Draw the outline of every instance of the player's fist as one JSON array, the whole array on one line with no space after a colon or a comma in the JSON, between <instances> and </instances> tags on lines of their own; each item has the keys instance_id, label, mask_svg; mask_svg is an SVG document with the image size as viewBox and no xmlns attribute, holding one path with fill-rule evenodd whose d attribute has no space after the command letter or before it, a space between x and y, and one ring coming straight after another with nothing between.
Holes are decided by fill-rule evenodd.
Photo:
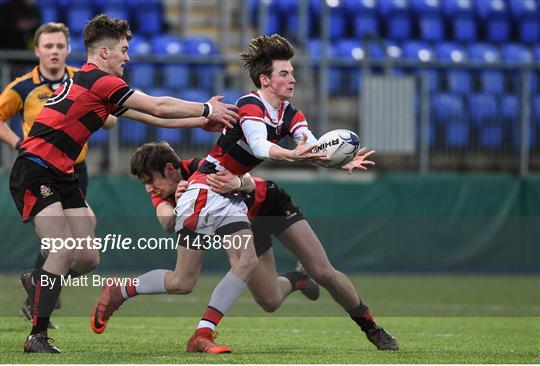
<instances>
[{"instance_id":1,"label":"player's fist","mask_svg":"<svg viewBox=\"0 0 540 366\"><path fill-rule=\"evenodd\" d=\"M223 96L213 96L207 103L211 105L212 109L211 114L207 117L212 121L217 122L224 125L226 127L232 128L234 123L236 123L239 119L238 111L238 107L232 104L222 103Z\"/></svg>"},{"instance_id":2,"label":"player's fist","mask_svg":"<svg viewBox=\"0 0 540 366\"><path fill-rule=\"evenodd\" d=\"M175 194L175 200L178 201L179 199L187 189L188 185L188 182L183 180L178 183Z\"/></svg>"}]
</instances>

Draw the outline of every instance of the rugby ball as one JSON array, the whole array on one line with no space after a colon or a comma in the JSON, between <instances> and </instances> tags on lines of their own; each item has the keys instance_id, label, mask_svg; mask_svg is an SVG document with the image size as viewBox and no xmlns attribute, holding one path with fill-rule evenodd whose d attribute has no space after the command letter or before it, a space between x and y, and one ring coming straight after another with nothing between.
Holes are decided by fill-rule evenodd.
<instances>
[{"instance_id":1,"label":"rugby ball","mask_svg":"<svg viewBox=\"0 0 540 366\"><path fill-rule=\"evenodd\" d=\"M360 146L359 137L354 132L343 129L336 129L326 133L317 140L317 145L312 152L327 154L325 155L331 159L321 165L330 168L341 167L351 161L352 161Z\"/></svg>"}]
</instances>

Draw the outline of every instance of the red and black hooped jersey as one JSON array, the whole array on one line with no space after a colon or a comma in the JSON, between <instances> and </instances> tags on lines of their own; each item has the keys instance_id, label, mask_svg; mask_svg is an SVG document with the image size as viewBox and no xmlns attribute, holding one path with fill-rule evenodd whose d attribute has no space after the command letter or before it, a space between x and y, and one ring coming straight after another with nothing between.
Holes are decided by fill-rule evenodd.
<instances>
[{"instance_id":1,"label":"red and black hooped jersey","mask_svg":"<svg viewBox=\"0 0 540 366\"><path fill-rule=\"evenodd\" d=\"M253 177L256 184L255 190L249 194L244 196L244 201L248 208L248 217L252 218L257 215L267 195L267 182L261 178ZM180 167L183 180L188 180L189 177L196 172L197 168L201 166L206 160L199 158L195 158L190 160L181 160L181 167ZM169 203L175 206L176 204L174 194L166 198L152 192L150 195L152 203L155 208L162 203L165 202Z\"/></svg>"},{"instance_id":2,"label":"red and black hooped jersey","mask_svg":"<svg viewBox=\"0 0 540 366\"><path fill-rule=\"evenodd\" d=\"M302 126L307 127L307 122L302 112L294 108L289 102L285 101L281 104L280 108L276 111L266 102L261 97L258 93L253 92L240 98L236 104L239 108L240 122L231 129L225 129L212 150L206 159L206 163L199 169L199 172L208 174L214 172L222 167L227 169L236 175L240 175L249 171L263 161L254 155L241 128L242 123L249 120L259 122L265 124L267 132L267 137L268 141L276 143L286 136L293 136L295 131Z\"/></svg>"},{"instance_id":3,"label":"red and black hooped jersey","mask_svg":"<svg viewBox=\"0 0 540 366\"><path fill-rule=\"evenodd\" d=\"M31 154L37 156L61 172L67 174L72 174L74 170L74 162L92 133L102 127L109 114L119 116L127 110L121 106L134 91L119 77L106 73L93 64L86 64L61 86L60 86L48 100L29 132L28 137L21 146L25 154Z\"/></svg>"}]
</instances>

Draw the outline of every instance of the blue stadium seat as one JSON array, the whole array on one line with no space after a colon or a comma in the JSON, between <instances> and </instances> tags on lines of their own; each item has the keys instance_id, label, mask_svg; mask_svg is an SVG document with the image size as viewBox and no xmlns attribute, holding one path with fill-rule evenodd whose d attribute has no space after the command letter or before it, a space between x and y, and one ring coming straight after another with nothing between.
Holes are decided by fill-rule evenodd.
<instances>
[{"instance_id":1,"label":"blue stadium seat","mask_svg":"<svg viewBox=\"0 0 540 366\"><path fill-rule=\"evenodd\" d=\"M144 91L150 88L154 87L156 76L156 70L154 65L147 63L139 63L137 62L132 64L128 64L126 74L129 85L133 87L142 89Z\"/></svg>"},{"instance_id":2,"label":"blue stadium seat","mask_svg":"<svg viewBox=\"0 0 540 366\"><path fill-rule=\"evenodd\" d=\"M412 0L412 8L416 15L420 30L420 38L429 41L439 41L445 39L445 29L443 20L441 2L434 0Z\"/></svg>"},{"instance_id":3,"label":"blue stadium seat","mask_svg":"<svg viewBox=\"0 0 540 366\"><path fill-rule=\"evenodd\" d=\"M382 23L386 25L387 29L386 30L387 37L396 40L405 40L411 38L412 30L412 23L410 11L410 3L406 0L388 0L384 1L380 1L378 6L379 12L382 18Z\"/></svg>"},{"instance_id":4,"label":"blue stadium seat","mask_svg":"<svg viewBox=\"0 0 540 366\"><path fill-rule=\"evenodd\" d=\"M532 106L531 110L532 122L538 126L540 129L540 95L536 95L532 97Z\"/></svg>"},{"instance_id":5,"label":"blue stadium seat","mask_svg":"<svg viewBox=\"0 0 540 366\"><path fill-rule=\"evenodd\" d=\"M88 21L92 18L93 14L93 9L90 5L83 3L76 3L71 6L67 8L67 12L66 16L68 25L71 32L81 34Z\"/></svg>"},{"instance_id":6,"label":"blue stadium seat","mask_svg":"<svg viewBox=\"0 0 540 366\"><path fill-rule=\"evenodd\" d=\"M472 85L470 73L468 70L447 69L446 73L448 85L448 91L456 93L470 93L472 90ZM435 52L438 60L443 61L457 63L462 63L467 60L466 56L465 49L457 43L445 42L436 45Z\"/></svg>"},{"instance_id":7,"label":"blue stadium seat","mask_svg":"<svg viewBox=\"0 0 540 366\"><path fill-rule=\"evenodd\" d=\"M198 102L205 102L211 98L211 96L207 91L199 89L185 89L187 90L180 91L179 94L179 98L187 101Z\"/></svg>"},{"instance_id":8,"label":"blue stadium seat","mask_svg":"<svg viewBox=\"0 0 540 366\"><path fill-rule=\"evenodd\" d=\"M326 6L327 3L330 8L330 13L329 26L330 38L334 40L346 37L346 27L345 8L342 2L338 1L329 2L325 2L318 0L310 0L309 5L309 18L313 19L314 23L318 23L321 16L322 6Z\"/></svg>"},{"instance_id":9,"label":"blue stadium seat","mask_svg":"<svg viewBox=\"0 0 540 366\"><path fill-rule=\"evenodd\" d=\"M119 121L118 125L120 130L120 139L121 143L132 145L138 145L148 140L148 126L142 123L133 121Z\"/></svg>"},{"instance_id":10,"label":"blue stadium seat","mask_svg":"<svg viewBox=\"0 0 540 366\"><path fill-rule=\"evenodd\" d=\"M70 36L70 40L69 45L70 53L77 54L85 54L86 50L85 51L84 41L82 35L74 34Z\"/></svg>"},{"instance_id":11,"label":"blue stadium seat","mask_svg":"<svg viewBox=\"0 0 540 366\"><path fill-rule=\"evenodd\" d=\"M473 62L493 64L500 62L501 57L498 49L490 44L480 43L474 43L469 46L468 51L468 59ZM493 93L497 93L499 94L504 92L504 75L501 70L489 69L477 71L480 79L480 88L482 92Z\"/></svg>"},{"instance_id":12,"label":"blue stadium seat","mask_svg":"<svg viewBox=\"0 0 540 366\"><path fill-rule=\"evenodd\" d=\"M508 43L501 46L501 52L502 58L506 63L529 64L533 63L533 57L531 52L529 48L523 45L514 43ZM508 71L506 74L510 90L514 92L519 92L521 89L521 85L522 79L521 74L513 71ZM530 83L530 89L535 90L535 83Z\"/></svg>"},{"instance_id":13,"label":"blue stadium seat","mask_svg":"<svg viewBox=\"0 0 540 366\"><path fill-rule=\"evenodd\" d=\"M540 63L540 44L536 44L533 48L533 53L536 60Z\"/></svg>"},{"instance_id":14,"label":"blue stadium seat","mask_svg":"<svg viewBox=\"0 0 540 366\"><path fill-rule=\"evenodd\" d=\"M57 2L54 0L37 0L37 6L39 7L42 18L42 23L55 22L60 22L60 13Z\"/></svg>"},{"instance_id":15,"label":"blue stadium seat","mask_svg":"<svg viewBox=\"0 0 540 366\"><path fill-rule=\"evenodd\" d=\"M129 17L128 10L124 5L122 1L117 1L115 2L108 2L103 6L102 11L104 13L111 17L129 21Z\"/></svg>"},{"instance_id":16,"label":"blue stadium seat","mask_svg":"<svg viewBox=\"0 0 540 366\"><path fill-rule=\"evenodd\" d=\"M224 97L223 100L226 103L234 104L240 97L246 94L246 93L241 90L229 88L225 89L220 92L218 92L218 95L222 95Z\"/></svg>"},{"instance_id":17,"label":"blue stadium seat","mask_svg":"<svg viewBox=\"0 0 540 366\"><path fill-rule=\"evenodd\" d=\"M89 143L92 146L102 146L106 144L107 144L108 140L109 131L104 128L101 128L98 130L90 136Z\"/></svg>"},{"instance_id":18,"label":"blue stadium seat","mask_svg":"<svg viewBox=\"0 0 540 366\"><path fill-rule=\"evenodd\" d=\"M468 109L471 120L474 125L478 126L484 124L494 123L500 115L499 107L495 96L491 94L480 93L482 94L472 94L468 96Z\"/></svg>"},{"instance_id":19,"label":"blue stadium seat","mask_svg":"<svg viewBox=\"0 0 540 366\"><path fill-rule=\"evenodd\" d=\"M328 80L329 86L329 90L330 94L334 95L338 94L341 87L341 71L336 67L331 67L329 70ZM318 39L309 39L307 42L308 54L312 60L317 61L321 59L321 41ZM331 44L328 44L327 53L327 58L336 57L336 48Z\"/></svg>"},{"instance_id":20,"label":"blue stadium seat","mask_svg":"<svg viewBox=\"0 0 540 366\"><path fill-rule=\"evenodd\" d=\"M379 20L377 14L377 1L367 0L369 1L348 0L344 0L344 11L346 15L350 17L353 29L353 37L362 39L364 36L373 37L380 36L379 25Z\"/></svg>"},{"instance_id":21,"label":"blue stadium seat","mask_svg":"<svg viewBox=\"0 0 540 366\"><path fill-rule=\"evenodd\" d=\"M339 70L340 74L339 79L339 85L331 86L331 90L337 89L348 94L354 94L359 92L361 85L361 73L358 65L351 67L340 67ZM346 39L336 42L336 56L342 59L359 61L365 58L365 51L360 43L360 41L352 39Z\"/></svg>"},{"instance_id":22,"label":"blue stadium seat","mask_svg":"<svg viewBox=\"0 0 540 366\"><path fill-rule=\"evenodd\" d=\"M445 16L451 25L452 32L454 41L466 42L475 41L477 38L477 27L472 0L444 0L442 3Z\"/></svg>"},{"instance_id":23,"label":"blue stadium seat","mask_svg":"<svg viewBox=\"0 0 540 366\"><path fill-rule=\"evenodd\" d=\"M141 36L135 36L130 40L129 45L129 54L132 55L148 55L150 54L152 50L152 46L151 45L145 37Z\"/></svg>"},{"instance_id":24,"label":"blue stadium seat","mask_svg":"<svg viewBox=\"0 0 540 366\"><path fill-rule=\"evenodd\" d=\"M465 121L466 120L466 116L462 98L458 95L445 93L435 94L431 99L433 120L437 123L447 124Z\"/></svg>"},{"instance_id":25,"label":"blue stadium seat","mask_svg":"<svg viewBox=\"0 0 540 366\"><path fill-rule=\"evenodd\" d=\"M171 35L162 34L152 37L151 42L153 53L157 55L181 55L184 51L184 46L182 40L178 37Z\"/></svg>"},{"instance_id":26,"label":"blue stadium seat","mask_svg":"<svg viewBox=\"0 0 540 366\"><path fill-rule=\"evenodd\" d=\"M500 97L501 112L501 116L504 121L514 124L519 124L520 116L520 107L521 109L520 100L518 95L506 94Z\"/></svg>"},{"instance_id":27,"label":"blue stadium seat","mask_svg":"<svg viewBox=\"0 0 540 366\"><path fill-rule=\"evenodd\" d=\"M501 123L493 122L495 123L486 124L479 127L479 131L478 140L479 146L484 149L497 149L501 147L503 143L504 135L504 129Z\"/></svg>"},{"instance_id":28,"label":"blue stadium seat","mask_svg":"<svg viewBox=\"0 0 540 366\"><path fill-rule=\"evenodd\" d=\"M484 26L485 36L488 41L495 42L505 42L509 40L510 32L510 23L506 4L504 0L484 0L475 2L478 16L481 21L481 24Z\"/></svg>"},{"instance_id":29,"label":"blue stadium seat","mask_svg":"<svg viewBox=\"0 0 540 366\"><path fill-rule=\"evenodd\" d=\"M434 53L430 46L426 42L418 41L410 41L406 42L403 42L402 46L403 52L403 58L407 60L416 61L426 62L433 61L434 57ZM437 71L432 69L422 69L418 70L419 74L427 76L428 82L428 86L430 91L437 91L439 88L439 79Z\"/></svg>"},{"instance_id":30,"label":"blue stadium seat","mask_svg":"<svg viewBox=\"0 0 540 366\"><path fill-rule=\"evenodd\" d=\"M169 63L163 66L162 70L163 72L164 86L168 88L178 89L185 88L189 85L189 74L187 64ZM184 45L181 39L178 37L170 35L159 35L153 37L151 42L152 46L152 50L155 55L172 55L177 56L184 53Z\"/></svg>"},{"instance_id":31,"label":"blue stadium seat","mask_svg":"<svg viewBox=\"0 0 540 366\"><path fill-rule=\"evenodd\" d=\"M532 43L540 41L540 21L539 6L535 0L508 0L508 5L511 13L514 19L514 24L518 27L519 39L521 42Z\"/></svg>"},{"instance_id":32,"label":"blue stadium seat","mask_svg":"<svg viewBox=\"0 0 540 366\"><path fill-rule=\"evenodd\" d=\"M158 0L148 0L139 3L138 7L138 11L136 12L137 26L137 31L143 34L152 35L160 33L162 29L162 21L163 23L162 14L162 3Z\"/></svg>"},{"instance_id":33,"label":"blue stadium seat","mask_svg":"<svg viewBox=\"0 0 540 366\"><path fill-rule=\"evenodd\" d=\"M514 43L508 43L501 46L502 59L507 62L512 63L522 63L527 64L533 62L533 57L531 52L528 47L520 44Z\"/></svg>"},{"instance_id":34,"label":"blue stadium seat","mask_svg":"<svg viewBox=\"0 0 540 366\"><path fill-rule=\"evenodd\" d=\"M184 132L182 129L168 128L156 128L156 139L159 141L165 141L173 145L180 143L182 139L183 133Z\"/></svg>"},{"instance_id":35,"label":"blue stadium seat","mask_svg":"<svg viewBox=\"0 0 540 366\"><path fill-rule=\"evenodd\" d=\"M219 50L213 40L207 37L195 37L187 37L184 41L184 52L189 55L202 58L219 54ZM214 81L218 73L223 71L223 66L211 64L195 64L190 66L190 70L192 70L196 77L196 87L208 90L213 90L214 85Z\"/></svg>"},{"instance_id":36,"label":"blue stadium seat","mask_svg":"<svg viewBox=\"0 0 540 366\"><path fill-rule=\"evenodd\" d=\"M445 131L445 145L452 148L463 147L469 143L470 133L470 129L462 99L456 95L443 93L434 95L431 101L432 122L433 122Z\"/></svg>"}]
</instances>

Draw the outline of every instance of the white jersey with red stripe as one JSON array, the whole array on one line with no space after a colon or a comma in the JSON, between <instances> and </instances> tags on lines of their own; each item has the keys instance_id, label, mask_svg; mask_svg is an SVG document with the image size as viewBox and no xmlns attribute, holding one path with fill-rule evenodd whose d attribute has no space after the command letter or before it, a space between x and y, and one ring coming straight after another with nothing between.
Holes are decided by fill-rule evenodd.
<instances>
[{"instance_id":1,"label":"white jersey with red stripe","mask_svg":"<svg viewBox=\"0 0 540 366\"><path fill-rule=\"evenodd\" d=\"M236 104L239 108L240 122L231 129L225 129L214 147L206 158L206 162L199 168L198 172L207 174L226 169L237 175L248 172L267 158L270 146L279 142L283 137L290 136L298 143L305 133L308 137L307 144L316 144L316 139L308 128L308 124L303 113L295 108L287 101L282 102L280 107L276 109L271 105L256 91L240 97Z\"/></svg>"}]
</instances>

